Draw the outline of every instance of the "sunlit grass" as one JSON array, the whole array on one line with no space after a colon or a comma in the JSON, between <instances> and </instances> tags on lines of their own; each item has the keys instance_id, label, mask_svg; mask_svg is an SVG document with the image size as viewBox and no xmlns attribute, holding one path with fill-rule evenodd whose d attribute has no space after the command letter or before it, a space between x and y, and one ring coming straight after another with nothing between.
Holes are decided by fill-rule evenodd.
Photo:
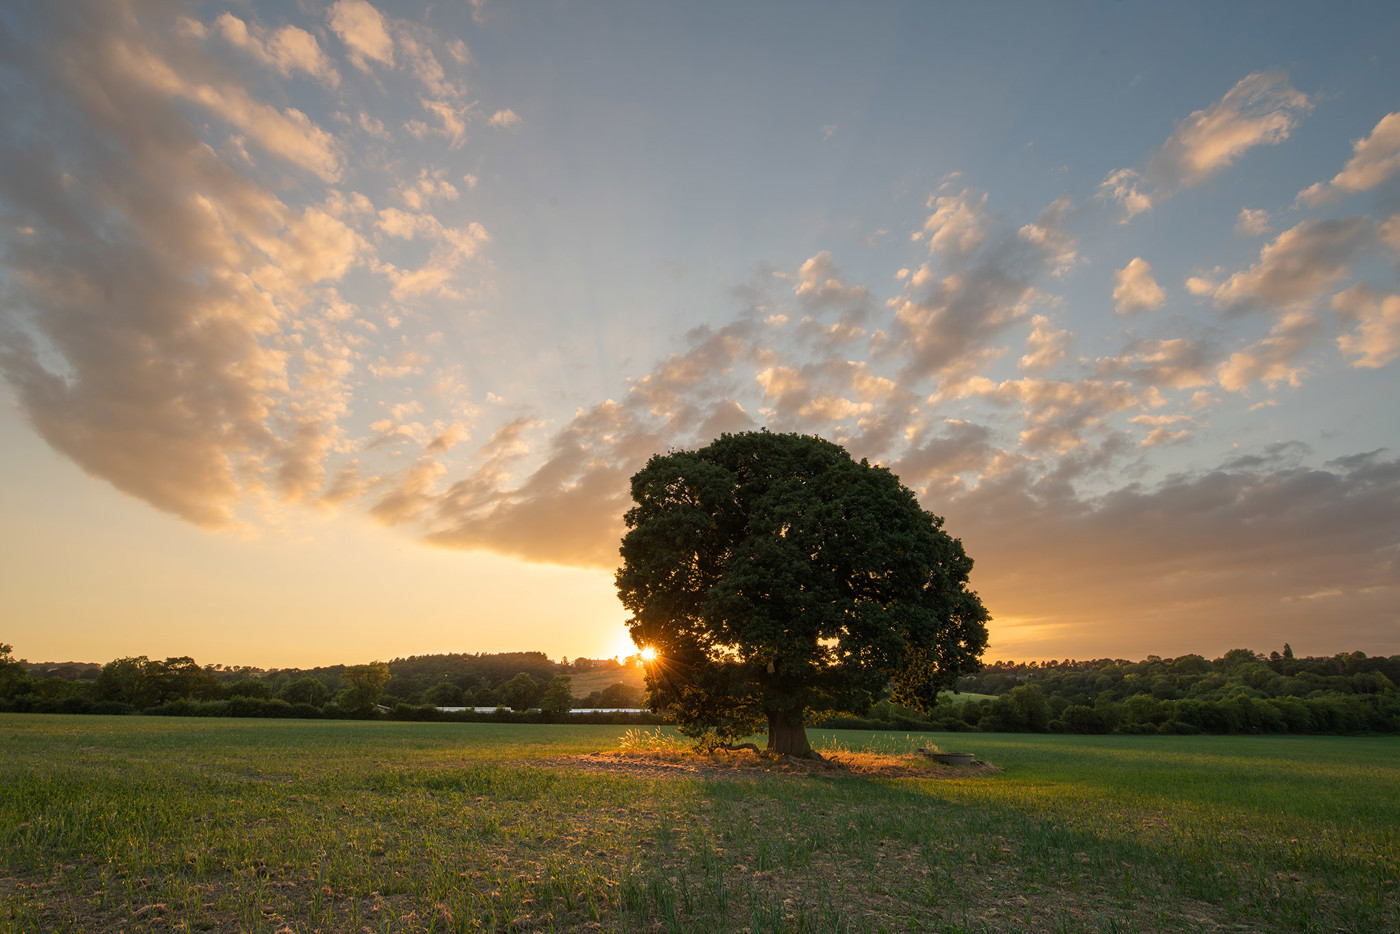
<instances>
[{"instance_id":1,"label":"sunlit grass","mask_svg":"<svg viewBox=\"0 0 1400 934\"><path fill-rule=\"evenodd\" d=\"M479 931L484 930L899 931L1264 930L1369 932L1400 929L1400 743L1393 739L1190 737L1063 737L813 733L814 744L833 752L903 754L919 746L964 747L1005 770L1001 774L946 781L741 773L721 777L613 775L568 767L561 757L620 747L624 730L607 726L171 720L0 716L0 931ZM672 730L633 735L633 748L675 749Z\"/></svg>"}]
</instances>

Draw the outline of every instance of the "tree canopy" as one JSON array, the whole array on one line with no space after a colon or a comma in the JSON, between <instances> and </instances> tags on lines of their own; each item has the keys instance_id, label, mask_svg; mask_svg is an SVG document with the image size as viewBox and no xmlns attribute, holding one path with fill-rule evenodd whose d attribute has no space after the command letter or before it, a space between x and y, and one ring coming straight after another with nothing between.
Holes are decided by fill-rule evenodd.
<instances>
[{"instance_id":1,"label":"tree canopy","mask_svg":"<svg viewBox=\"0 0 1400 934\"><path fill-rule=\"evenodd\" d=\"M652 704L674 711L682 730L695 737L711 730L724 741L767 727L769 749L798 756L814 756L803 727L809 710L865 711L892 684L898 702L927 709L956 676L976 670L986 642L988 613L967 583L972 564L959 542L942 530L943 520L926 511L890 471L852 458L841 446L814 436L760 432L725 435L702 449L654 456L631 480L632 499L616 582L633 641L658 653L647 669Z\"/></svg>"}]
</instances>

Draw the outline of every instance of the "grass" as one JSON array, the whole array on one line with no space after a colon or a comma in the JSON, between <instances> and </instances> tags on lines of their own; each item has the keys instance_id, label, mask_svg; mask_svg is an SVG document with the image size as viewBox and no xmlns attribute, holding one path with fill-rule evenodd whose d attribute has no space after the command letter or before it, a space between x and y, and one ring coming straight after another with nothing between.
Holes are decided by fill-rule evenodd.
<instances>
[{"instance_id":1,"label":"grass","mask_svg":"<svg viewBox=\"0 0 1400 934\"><path fill-rule=\"evenodd\" d=\"M969 750L1004 769L1000 775L941 781L767 774L746 770L716 776L611 774L574 768L565 757L618 747L623 730L607 726L199 720L8 715L0 724L0 932L78 931L455 932L490 931L1356 931L1400 930L1400 742L1393 738L1121 737L812 733L819 747L898 753L929 744ZM669 748L664 735L649 731L641 746Z\"/></svg>"}]
</instances>

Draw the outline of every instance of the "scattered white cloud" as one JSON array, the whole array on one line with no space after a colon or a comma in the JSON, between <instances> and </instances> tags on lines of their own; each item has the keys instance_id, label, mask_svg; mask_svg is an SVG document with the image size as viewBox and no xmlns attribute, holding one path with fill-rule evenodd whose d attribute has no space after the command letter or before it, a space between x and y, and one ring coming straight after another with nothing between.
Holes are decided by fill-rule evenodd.
<instances>
[{"instance_id":1,"label":"scattered white cloud","mask_svg":"<svg viewBox=\"0 0 1400 934\"><path fill-rule=\"evenodd\" d=\"M1235 223L1234 231L1237 236L1258 236L1272 232L1270 211L1262 209L1256 209L1242 208Z\"/></svg>"},{"instance_id":2,"label":"scattered white cloud","mask_svg":"<svg viewBox=\"0 0 1400 934\"><path fill-rule=\"evenodd\" d=\"M1115 310L1120 316L1158 308L1165 304L1166 298L1165 293L1152 276L1150 263L1138 257L1131 260L1126 267L1116 272L1114 276L1115 286L1112 294L1115 304Z\"/></svg>"},{"instance_id":3,"label":"scattered white cloud","mask_svg":"<svg viewBox=\"0 0 1400 934\"><path fill-rule=\"evenodd\" d=\"M1018 367L1022 372L1033 375L1045 372L1060 362L1065 356L1068 347L1072 339L1072 334L1066 330L1054 330L1050 319L1045 316L1037 315L1032 318L1032 329L1027 341L1026 352L1018 362Z\"/></svg>"},{"instance_id":4,"label":"scattered white cloud","mask_svg":"<svg viewBox=\"0 0 1400 934\"><path fill-rule=\"evenodd\" d=\"M1228 309L1262 307L1283 310L1309 306L1324 291L1349 273L1352 263L1373 238L1373 225L1368 217L1353 217L1339 220L1305 221L1284 232L1261 250L1259 262L1244 271L1236 273L1211 292L1217 306Z\"/></svg>"},{"instance_id":5,"label":"scattered white cloud","mask_svg":"<svg viewBox=\"0 0 1400 934\"><path fill-rule=\"evenodd\" d=\"M1332 297L1331 309L1353 326L1353 330L1339 337L1337 343L1343 355L1351 359L1351 365L1360 368L1379 368L1400 357L1400 294L1387 294L1362 282Z\"/></svg>"},{"instance_id":6,"label":"scattered white cloud","mask_svg":"<svg viewBox=\"0 0 1400 934\"><path fill-rule=\"evenodd\" d=\"M257 23L249 24L225 11L213 23L230 44L245 51L261 63L272 67L286 77L300 71L332 87L339 85L339 74L313 34L296 26L288 25L270 32Z\"/></svg>"},{"instance_id":7,"label":"scattered white cloud","mask_svg":"<svg viewBox=\"0 0 1400 934\"><path fill-rule=\"evenodd\" d=\"M1116 357L1099 358L1094 365L1094 375L1101 379L1128 379L1145 386L1174 389L1188 389L1209 384L1214 381L1214 359L1206 346L1199 342L1184 338L1166 339L1142 339L1132 342Z\"/></svg>"},{"instance_id":8,"label":"scattered white cloud","mask_svg":"<svg viewBox=\"0 0 1400 934\"><path fill-rule=\"evenodd\" d=\"M1298 203L1316 205L1328 203L1343 195L1373 189L1400 171L1400 111L1386 115L1378 122L1369 135L1353 142L1353 154L1341 171L1328 182L1314 184L1298 194Z\"/></svg>"},{"instance_id":9,"label":"scattered white cloud","mask_svg":"<svg viewBox=\"0 0 1400 934\"><path fill-rule=\"evenodd\" d=\"M312 172L328 182L338 179L342 166L341 154L332 135L318 127L301 111L294 108L277 109L252 97L244 88L226 82L202 81L186 72L178 71L154 50L114 37L104 48L92 52L102 55L113 79L140 86L165 97L179 97L195 103L244 133L270 153Z\"/></svg>"},{"instance_id":10,"label":"scattered white cloud","mask_svg":"<svg viewBox=\"0 0 1400 934\"><path fill-rule=\"evenodd\" d=\"M1123 211L1124 223L1137 215L1152 210L1153 200L1150 195L1140 190L1141 178L1138 172L1126 168L1113 171L1099 185L1099 196L1117 202Z\"/></svg>"},{"instance_id":11,"label":"scattered white cloud","mask_svg":"<svg viewBox=\"0 0 1400 934\"><path fill-rule=\"evenodd\" d=\"M1064 226L1074 206L1070 198L1063 195L1042 212L1035 223L1025 225L1020 228L1019 235L1040 249L1049 263L1052 276L1062 276L1074 266L1078 259L1076 239Z\"/></svg>"},{"instance_id":12,"label":"scattered white cloud","mask_svg":"<svg viewBox=\"0 0 1400 934\"><path fill-rule=\"evenodd\" d=\"M949 196L931 196L927 205L934 212L926 219L920 234L927 237L929 253L949 252L955 254L967 254L981 244L986 233L984 216L987 197L986 193L965 189L960 194Z\"/></svg>"},{"instance_id":13,"label":"scattered white cloud","mask_svg":"<svg viewBox=\"0 0 1400 934\"><path fill-rule=\"evenodd\" d=\"M383 16L377 9L365 0L339 0L330 7L328 18L331 29L347 45L352 63L362 70L370 70L370 60L383 65L392 65L394 60L394 44Z\"/></svg>"},{"instance_id":14,"label":"scattered white cloud","mask_svg":"<svg viewBox=\"0 0 1400 934\"><path fill-rule=\"evenodd\" d=\"M1288 138L1300 120L1313 106L1308 96L1293 88L1285 72L1269 71L1251 74L1242 79L1218 102L1207 108L1194 112L1181 122L1149 164L1147 174L1159 187L1195 186L1236 162L1246 151L1261 145L1275 145Z\"/></svg>"},{"instance_id":15,"label":"scattered white cloud","mask_svg":"<svg viewBox=\"0 0 1400 934\"><path fill-rule=\"evenodd\" d=\"M430 135L440 135L448 140L452 148L458 148L466 142L466 122L464 116L464 109L446 100L438 100L422 99L420 102L423 108L436 118L442 127L432 127L422 121L410 120L405 125L416 138L423 139Z\"/></svg>"},{"instance_id":16,"label":"scattered white cloud","mask_svg":"<svg viewBox=\"0 0 1400 934\"><path fill-rule=\"evenodd\" d=\"M1260 382L1272 389L1283 382L1294 388L1300 387L1308 371L1301 361L1304 354L1315 346L1321 333L1320 321L1312 313L1295 311L1285 315L1276 323L1267 337L1241 351L1234 353L1218 367L1217 376L1221 388L1233 392L1246 392L1254 382Z\"/></svg>"},{"instance_id":17,"label":"scattered white cloud","mask_svg":"<svg viewBox=\"0 0 1400 934\"><path fill-rule=\"evenodd\" d=\"M1308 96L1292 87L1285 72L1270 71L1251 74L1242 79L1217 102L1186 117L1152 156L1141 174L1129 168L1112 171L1100 185L1100 196L1119 203L1126 220L1146 211L1179 189L1197 186L1233 164L1248 151L1261 145L1275 145L1287 139L1313 105Z\"/></svg>"},{"instance_id":18,"label":"scattered white cloud","mask_svg":"<svg viewBox=\"0 0 1400 934\"><path fill-rule=\"evenodd\" d=\"M488 121L491 127L501 129L514 129L521 125L523 119L514 111L509 108L495 111Z\"/></svg>"}]
</instances>

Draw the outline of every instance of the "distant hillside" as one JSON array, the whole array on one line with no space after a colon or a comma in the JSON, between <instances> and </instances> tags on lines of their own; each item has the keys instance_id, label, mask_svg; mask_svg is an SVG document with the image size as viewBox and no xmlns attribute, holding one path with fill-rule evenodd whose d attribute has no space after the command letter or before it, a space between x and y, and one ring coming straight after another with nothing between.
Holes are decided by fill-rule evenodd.
<instances>
[{"instance_id":1,"label":"distant hillside","mask_svg":"<svg viewBox=\"0 0 1400 934\"><path fill-rule=\"evenodd\" d=\"M571 691L576 698L582 699L595 691L600 691L620 682L636 692L641 693L644 689L644 673L642 669L631 666L603 668L569 673L571 680Z\"/></svg>"}]
</instances>

